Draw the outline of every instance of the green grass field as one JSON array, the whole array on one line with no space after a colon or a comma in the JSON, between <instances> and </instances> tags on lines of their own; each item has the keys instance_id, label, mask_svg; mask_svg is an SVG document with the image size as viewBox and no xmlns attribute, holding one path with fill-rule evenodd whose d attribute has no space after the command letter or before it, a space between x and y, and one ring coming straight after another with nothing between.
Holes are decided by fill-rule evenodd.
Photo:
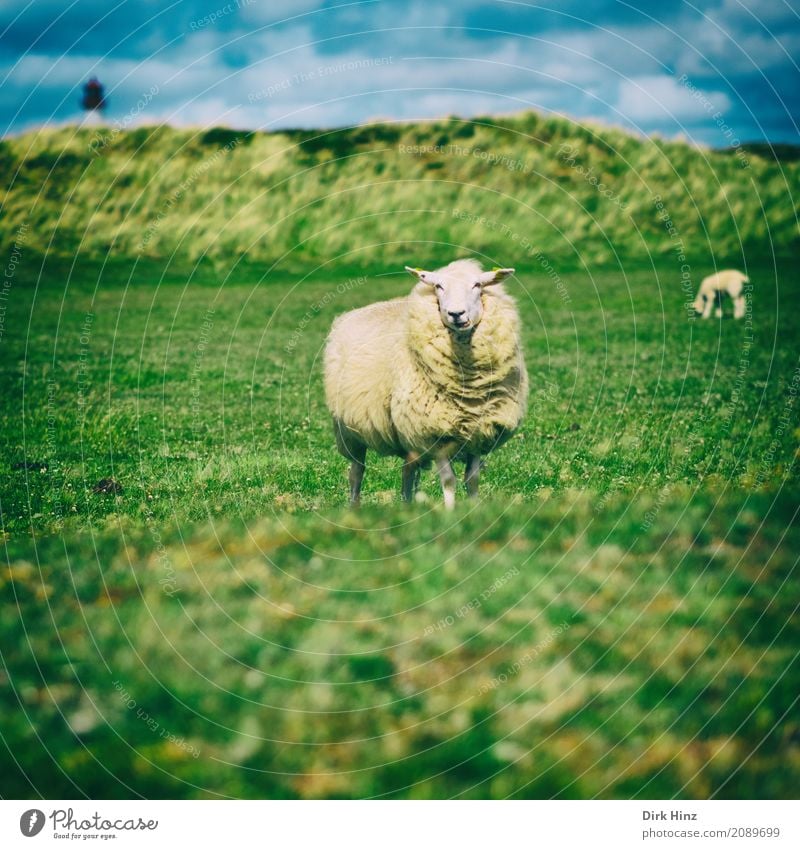
<instances>
[{"instance_id":1,"label":"green grass field","mask_svg":"<svg viewBox=\"0 0 800 849\"><path fill-rule=\"evenodd\" d=\"M521 267L508 288L518 297L532 389L525 427L486 464L480 501L445 515L432 474L423 479L427 502L401 506L397 461L372 459L360 512L346 508L345 461L336 454L322 396L319 354L333 316L349 308L408 291L412 281L394 261L351 267L309 263L303 274L220 261L38 258L27 252L16 270L0 342L0 502L7 565L2 570L0 795L66 797L615 797L792 797L800 780L797 476L800 280L790 263L747 266L753 285L752 313L743 321L689 321L677 263L667 258L559 268ZM118 493L93 491L107 477L122 486ZM693 280L711 271L697 260Z\"/></svg>"}]
</instances>

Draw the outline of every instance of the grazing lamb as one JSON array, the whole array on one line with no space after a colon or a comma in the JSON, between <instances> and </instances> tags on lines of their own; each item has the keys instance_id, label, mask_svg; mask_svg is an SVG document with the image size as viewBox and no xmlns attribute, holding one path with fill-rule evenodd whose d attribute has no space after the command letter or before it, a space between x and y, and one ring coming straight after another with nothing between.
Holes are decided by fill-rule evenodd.
<instances>
[{"instance_id":1,"label":"grazing lamb","mask_svg":"<svg viewBox=\"0 0 800 849\"><path fill-rule=\"evenodd\" d=\"M703 319L709 319L713 307L716 303L715 317L722 317L722 299L726 294L733 300L734 318L738 319L744 317L746 304L743 292L743 284L749 282L748 276L736 270L724 270L711 275L703 279L693 306L696 312L701 314Z\"/></svg>"},{"instance_id":2,"label":"grazing lamb","mask_svg":"<svg viewBox=\"0 0 800 849\"><path fill-rule=\"evenodd\" d=\"M359 503L367 449L403 458L402 499L412 500L420 468L435 460L447 509L454 507L456 480L451 461L458 459L466 463L465 482L470 498L477 495L482 456L508 440L523 419L529 384L519 341L519 319L513 299L498 284L515 271L509 268L484 272L475 260L459 260L435 271L407 268L419 281L408 296L377 303L347 313L334 320L325 351L325 390L339 451L352 462L349 475L351 503Z\"/></svg>"}]
</instances>

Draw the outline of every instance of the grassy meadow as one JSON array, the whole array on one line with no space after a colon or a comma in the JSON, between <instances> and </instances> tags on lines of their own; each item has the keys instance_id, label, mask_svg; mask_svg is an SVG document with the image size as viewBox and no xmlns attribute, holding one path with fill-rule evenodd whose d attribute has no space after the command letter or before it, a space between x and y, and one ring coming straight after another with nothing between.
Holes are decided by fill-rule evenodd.
<instances>
[{"instance_id":1,"label":"grassy meadow","mask_svg":"<svg viewBox=\"0 0 800 849\"><path fill-rule=\"evenodd\" d=\"M797 166L752 155L747 169L738 158L526 116L492 124L399 125L390 156L373 126L319 144L314 134L252 134L222 155L162 208L209 146L230 144L230 135L156 131L163 166L149 153L153 131L122 133L92 152L90 131L61 131L2 142L9 181L2 230L14 260L0 335L0 514L3 545L0 690L0 797L233 798L789 798L800 782L798 563L800 332L796 221L786 193L797 183ZM417 504L399 504L399 461L369 457L361 510L346 505L346 462L336 454L322 395L320 355L331 320L347 309L407 292L413 283L402 265L447 261L469 250L518 270L506 287L518 298L531 388L528 417L517 435L486 462L480 501L443 513L437 481L428 472ZM448 131L448 145L460 140L553 169L562 137L605 164L629 218L568 163L558 186L470 156L401 155L396 144L425 143ZM725 261L746 268L752 282L751 308L744 320L695 320L687 307L701 278ZM559 191L571 196L575 211L557 215ZM366 183L357 162L385 163ZM525 230L537 251L513 237Z\"/></svg>"}]
</instances>

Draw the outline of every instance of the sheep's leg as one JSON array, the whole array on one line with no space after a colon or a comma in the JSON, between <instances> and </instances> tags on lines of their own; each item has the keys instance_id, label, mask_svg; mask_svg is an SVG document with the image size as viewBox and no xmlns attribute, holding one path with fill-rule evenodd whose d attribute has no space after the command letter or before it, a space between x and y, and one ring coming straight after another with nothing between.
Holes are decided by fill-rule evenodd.
<instances>
[{"instance_id":1,"label":"sheep's leg","mask_svg":"<svg viewBox=\"0 0 800 849\"><path fill-rule=\"evenodd\" d=\"M734 318L739 319L744 317L746 304L745 303L745 297L742 295L740 295L734 299Z\"/></svg>"},{"instance_id":2,"label":"sheep's leg","mask_svg":"<svg viewBox=\"0 0 800 849\"><path fill-rule=\"evenodd\" d=\"M412 501L417 488L419 477L419 456L411 451L404 462L402 473L402 500L408 502Z\"/></svg>"},{"instance_id":3,"label":"sheep's leg","mask_svg":"<svg viewBox=\"0 0 800 849\"><path fill-rule=\"evenodd\" d=\"M359 446L356 448L351 448L349 452L352 461L349 472L350 498L351 505L356 506L360 503L360 493L365 470L366 446Z\"/></svg>"},{"instance_id":4,"label":"sheep's leg","mask_svg":"<svg viewBox=\"0 0 800 849\"><path fill-rule=\"evenodd\" d=\"M707 297L705 302L705 306L701 317L704 319L710 319L711 313L715 299L712 297Z\"/></svg>"},{"instance_id":5,"label":"sheep's leg","mask_svg":"<svg viewBox=\"0 0 800 849\"><path fill-rule=\"evenodd\" d=\"M479 455L468 455L466 459L465 481L468 497L475 498L478 496L478 491L481 463Z\"/></svg>"},{"instance_id":6,"label":"sheep's leg","mask_svg":"<svg viewBox=\"0 0 800 849\"><path fill-rule=\"evenodd\" d=\"M442 487L445 507L448 511L455 507L455 496L457 479L451 464L450 459L447 455L441 455L435 459Z\"/></svg>"}]
</instances>

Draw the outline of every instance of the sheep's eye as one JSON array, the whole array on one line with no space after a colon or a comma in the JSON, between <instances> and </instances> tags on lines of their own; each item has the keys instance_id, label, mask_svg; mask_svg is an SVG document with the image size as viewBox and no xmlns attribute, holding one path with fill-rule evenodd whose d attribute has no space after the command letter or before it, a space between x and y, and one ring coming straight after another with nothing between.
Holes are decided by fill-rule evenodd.
<instances>
[{"instance_id":1,"label":"sheep's eye","mask_svg":"<svg viewBox=\"0 0 800 849\"><path fill-rule=\"evenodd\" d=\"M435 284L435 289L438 291L443 291L443 286L444 285L436 283L438 284Z\"/></svg>"},{"instance_id":2,"label":"sheep's eye","mask_svg":"<svg viewBox=\"0 0 800 849\"><path fill-rule=\"evenodd\" d=\"M478 289L482 288L480 283L475 283L473 287L473 288Z\"/></svg>"}]
</instances>

